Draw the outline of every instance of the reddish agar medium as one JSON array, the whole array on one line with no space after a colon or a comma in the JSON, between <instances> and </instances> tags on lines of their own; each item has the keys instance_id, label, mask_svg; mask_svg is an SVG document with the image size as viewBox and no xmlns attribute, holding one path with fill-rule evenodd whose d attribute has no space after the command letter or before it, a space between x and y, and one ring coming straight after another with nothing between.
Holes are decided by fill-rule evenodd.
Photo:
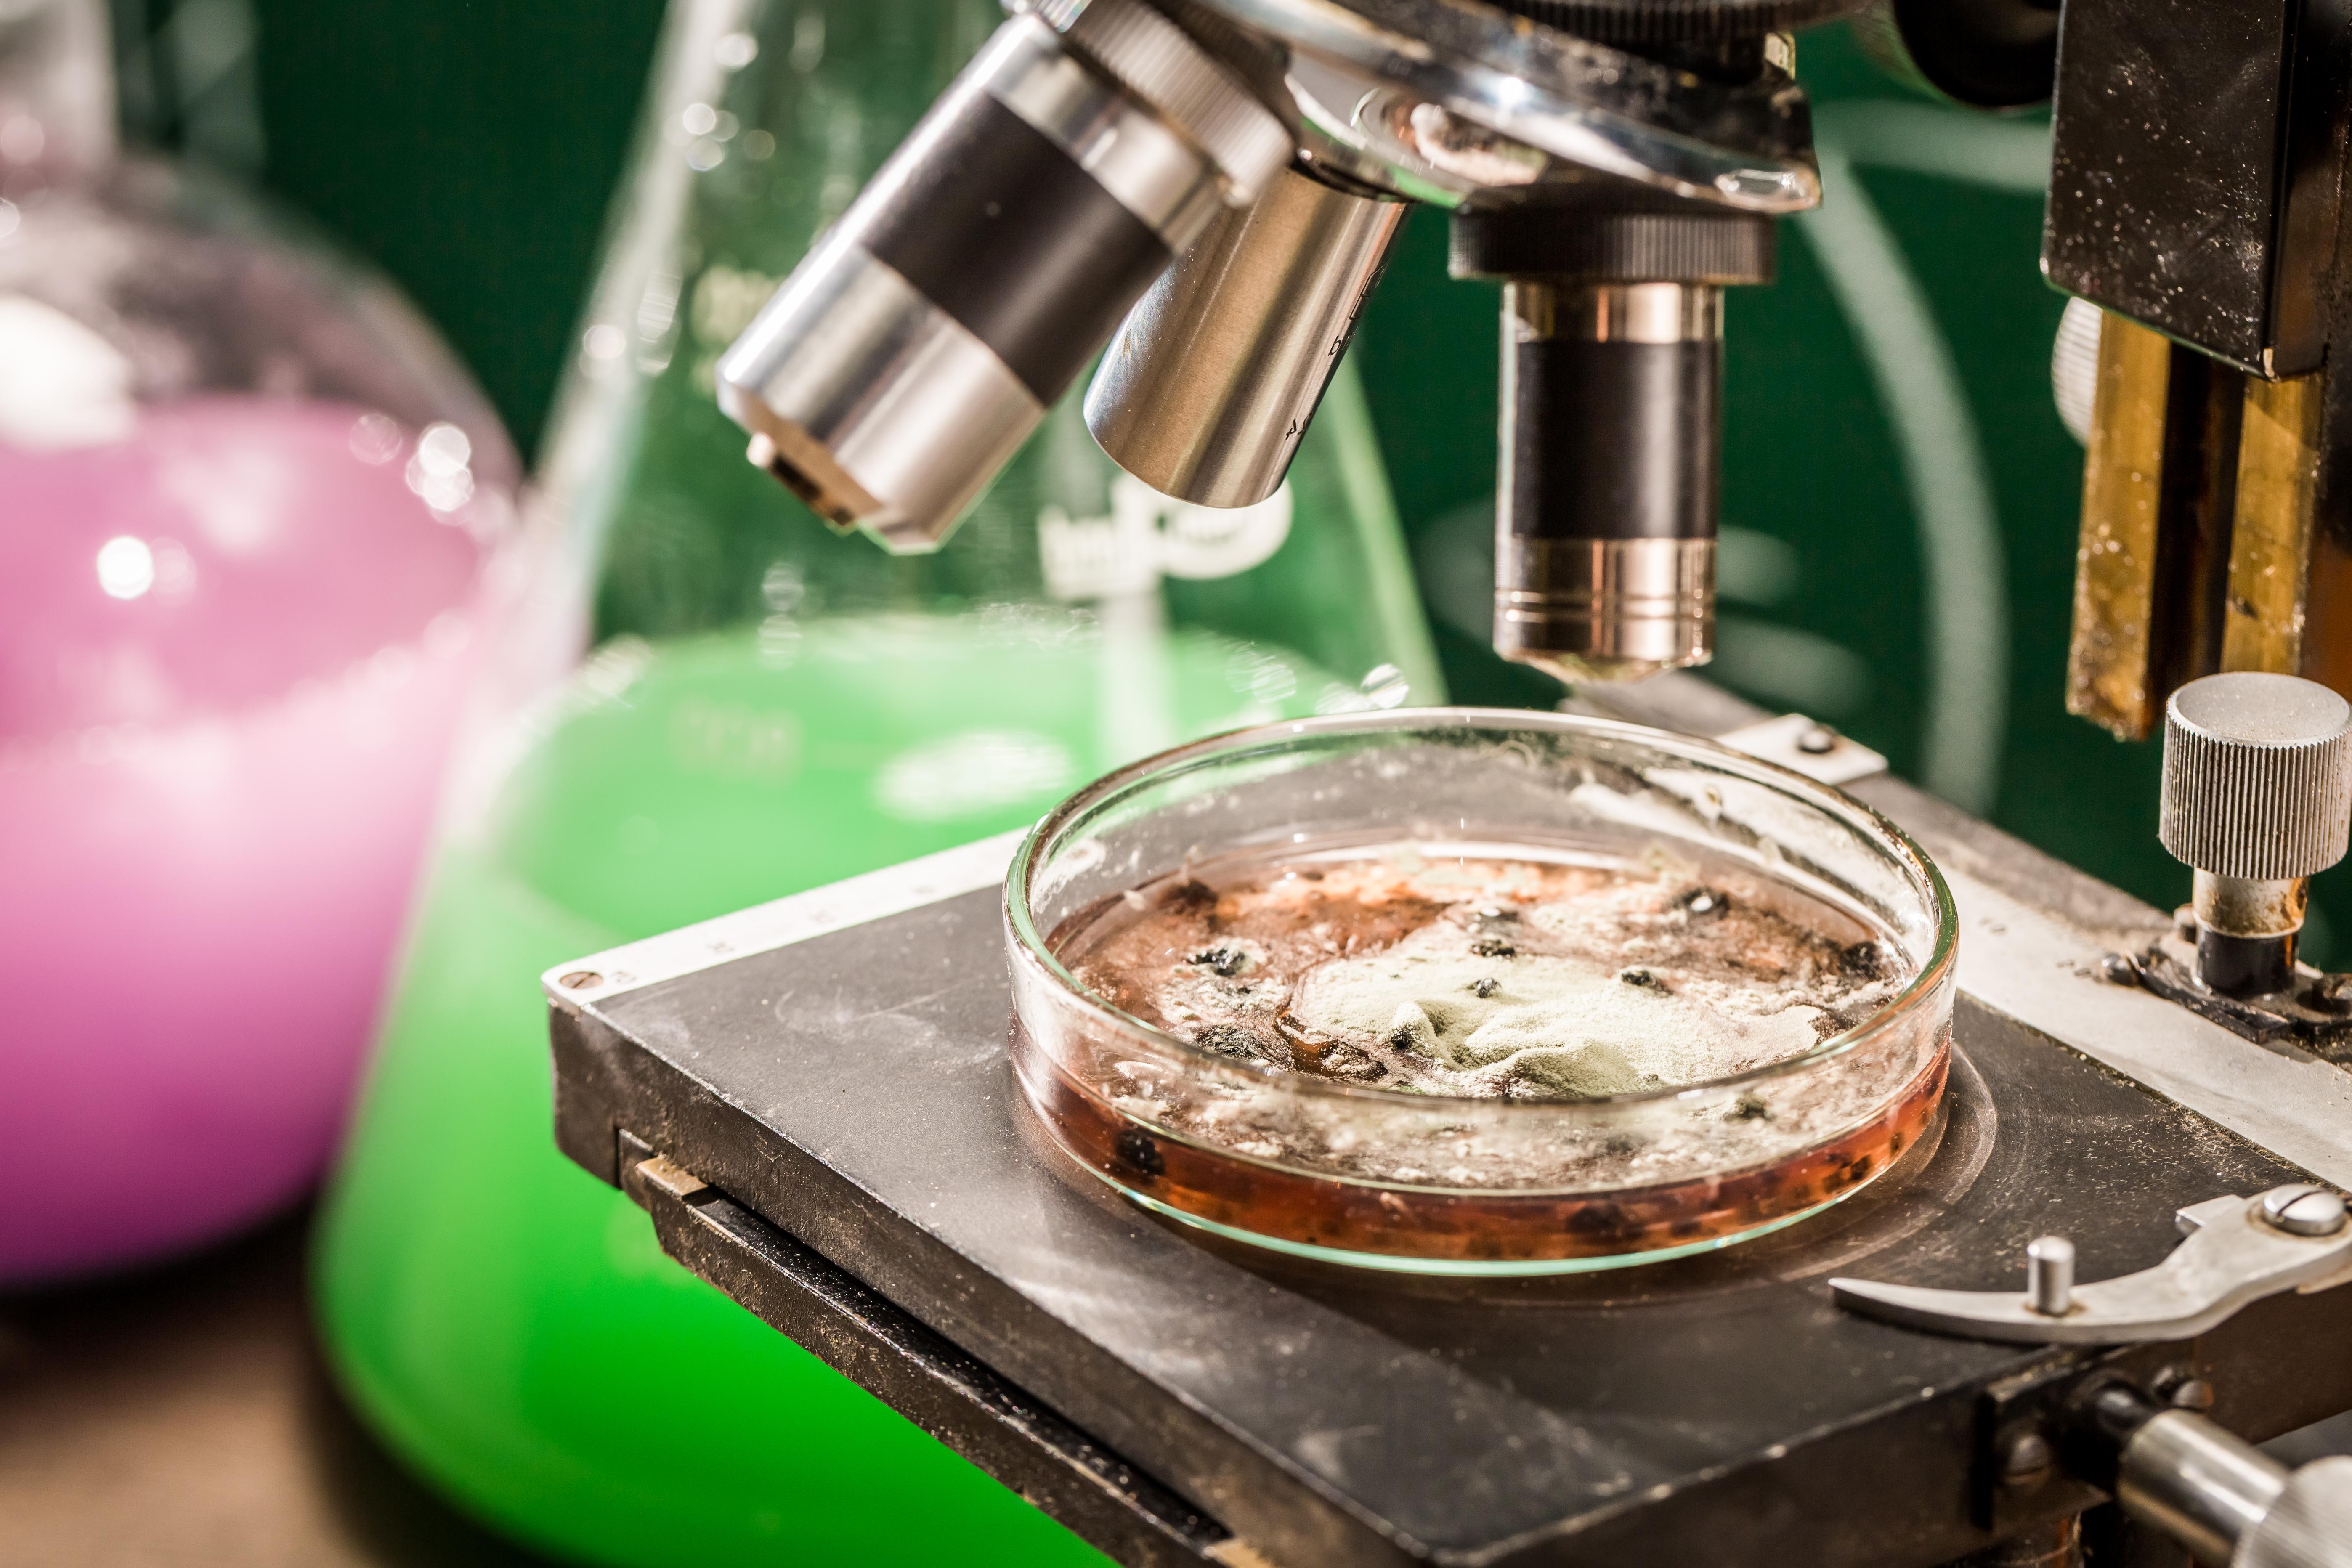
<instances>
[{"instance_id":1,"label":"reddish agar medium","mask_svg":"<svg viewBox=\"0 0 2352 1568\"><path fill-rule=\"evenodd\" d=\"M1874 1181L1928 1131L1945 1088L1957 921L1939 877L1900 830L1836 791L1707 743L1630 726L1551 715L1448 710L1339 717L1250 731L1171 752L1102 780L1048 816L1014 862L1006 901L1015 1000L1013 1053L1028 1100L1067 1153L1146 1206L1241 1240L1347 1264L1436 1273L1538 1273L1606 1268L1707 1250L1794 1222Z\"/></svg>"}]
</instances>

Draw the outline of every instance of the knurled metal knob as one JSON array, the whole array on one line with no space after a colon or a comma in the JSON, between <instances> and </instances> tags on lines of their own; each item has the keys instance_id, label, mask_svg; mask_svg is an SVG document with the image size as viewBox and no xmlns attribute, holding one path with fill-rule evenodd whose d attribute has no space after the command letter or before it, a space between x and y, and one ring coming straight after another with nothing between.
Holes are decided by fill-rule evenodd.
<instances>
[{"instance_id":1,"label":"knurled metal knob","mask_svg":"<svg viewBox=\"0 0 2352 1568\"><path fill-rule=\"evenodd\" d=\"M1229 182L1236 208L1254 202L1279 169L1289 163L1296 147L1290 130L1181 27L1149 5L1122 0L1024 0L1013 9L1030 9L1140 100L1168 118L1211 156Z\"/></svg>"},{"instance_id":2,"label":"knurled metal knob","mask_svg":"<svg viewBox=\"0 0 2352 1568\"><path fill-rule=\"evenodd\" d=\"M1809 25L1861 9L1867 0L1496 0L1502 8L1558 29L1622 47L1758 37L1768 32Z\"/></svg>"},{"instance_id":3,"label":"knurled metal knob","mask_svg":"<svg viewBox=\"0 0 2352 1568\"><path fill-rule=\"evenodd\" d=\"M2316 682L2283 675L2245 672L2209 676L2179 688L2167 706L2158 837L2172 855L2193 868L2221 877L2270 881L2309 877L2344 858L2352 827L2352 703Z\"/></svg>"}]
</instances>

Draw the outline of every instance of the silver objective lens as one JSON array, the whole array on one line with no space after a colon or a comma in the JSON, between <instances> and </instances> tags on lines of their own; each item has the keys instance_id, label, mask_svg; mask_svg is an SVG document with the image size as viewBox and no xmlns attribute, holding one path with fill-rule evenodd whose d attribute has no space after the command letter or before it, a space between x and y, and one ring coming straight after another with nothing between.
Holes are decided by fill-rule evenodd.
<instances>
[{"instance_id":1,"label":"silver objective lens","mask_svg":"<svg viewBox=\"0 0 2352 1568\"><path fill-rule=\"evenodd\" d=\"M1289 132L1181 29L1140 0L1057 1L1003 25L718 363L719 403L752 437L749 453L837 528L865 527L895 552L935 549L1143 293L1226 205L1247 205L1292 153Z\"/></svg>"},{"instance_id":2,"label":"silver objective lens","mask_svg":"<svg viewBox=\"0 0 2352 1568\"><path fill-rule=\"evenodd\" d=\"M1120 326L1087 392L1085 416L1098 443L1122 468L1163 492L1210 508L1246 508L1276 491L1352 335L1358 314L1380 274L1408 206L1401 202L1345 192L1291 169L1279 173L1255 205L1225 214L1152 288Z\"/></svg>"},{"instance_id":3,"label":"silver objective lens","mask_svg":"<svg viewBox=\"0 0 2352 1568\"><path fill-rule=\"evenodd\" d=\"M1454 214L1450 268L1455 276L1505 279L1494 644L1497 652L1573 683L1634 679L1706 659L1712 639L1725 286L1769 282L1775 268L1771 221L1610 181L1463 208Z\"/></svg>"}]
</instances>

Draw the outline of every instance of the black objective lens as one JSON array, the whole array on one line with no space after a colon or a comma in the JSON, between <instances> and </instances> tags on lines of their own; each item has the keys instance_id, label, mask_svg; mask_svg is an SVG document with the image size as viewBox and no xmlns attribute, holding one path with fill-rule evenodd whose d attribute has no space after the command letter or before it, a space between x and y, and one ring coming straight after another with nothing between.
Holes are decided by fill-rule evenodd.
<instances>
[{"instance_id":1,"label":"black objective lens","mask_svg":"<svg viewBox=\"0 0 2352 1568\"><path fill-rule=\"evenodd\" d=\"M1569 681L1632 679L1706 660L1711 651L1720 435L1723 284L1770 280L1771 220L1612 182L1509 206L1455 215L1452 271L1506 279L1495 626L1496 650Z\"/></svg>"},{"instance_id":2,"label":"black objective lens","mask_svg":"<svg viewBox=\"0 0 2352 1568\"><path fill-rule=\"evenodd\" d=\"M1711 286L1665 282L1601 284L1516 280L1507 288L1501 477L1497 509L1496 649L1569 679L1626 679L1704 660L1709 652L1719 442L1721 293Z\"/></svg>"}]
</instances>

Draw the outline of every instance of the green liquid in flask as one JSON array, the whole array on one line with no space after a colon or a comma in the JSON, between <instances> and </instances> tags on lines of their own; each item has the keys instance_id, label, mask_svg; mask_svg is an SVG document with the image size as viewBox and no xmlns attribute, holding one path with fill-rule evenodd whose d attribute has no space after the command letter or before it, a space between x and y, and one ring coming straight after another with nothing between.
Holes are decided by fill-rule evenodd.
<instances>
[{"instance_id":1,"label":"green liquid in flask","mask_svg":"<svg viewBox=\"0 0 2352 1568\"><path fill-rule=\"evenodd\" d=\"M1021 825L1127 752L1248 721L1307 712L1342 684L1299 658L1200 631L1150 632L1124 648L1117 626L988 613L950 617L880 616L815 625L786 647L746 630L664 646L612 642L571 683L499 792L486 842L446 843L426 889L371 1085L322 1233L320 1302L345 1384L398 1448L467 1502L544 1544L606 1562L649 1564L932 1558L949 1545L966 1562L1098 1562L1089 1548L659 1253L645 1215L554 1149L541 970L597 949Z\"/></svg>"},{"instance_id":2,"label":"green liquid in flask","mask_svg":"<svg viewBox=\"0 0 2352 1568\"><path fill-rule=\"evenodd\" d=\"M636 158L540 472L538 521L557 525L484 693L540 690L570 651L559 633L586 625L595 652L563 682L480 731L463 753L361 1106L320 1224L318 1307L331 1365L361 1414L415 1469L478 1515L547 1551L629 1568L718 1568L782 1563L1080 1564L1101 1559L1043 1514L659 1253L645 1214L556 1151L541 972L598 950L1022 826L1105 770L1201 734L1336 708L1444 700L1360 387L1343 364L1271 510L1213 513L1158 498L1108 464L1066 396L940 552L908 559L831 532L743 457L744 435L713 406L710 364L1001 16L986 0L800 0L792 7L675 0ZM690 108L739 126L732 140L678 147L671 132Z\"/></svg>"}]
</instances>

